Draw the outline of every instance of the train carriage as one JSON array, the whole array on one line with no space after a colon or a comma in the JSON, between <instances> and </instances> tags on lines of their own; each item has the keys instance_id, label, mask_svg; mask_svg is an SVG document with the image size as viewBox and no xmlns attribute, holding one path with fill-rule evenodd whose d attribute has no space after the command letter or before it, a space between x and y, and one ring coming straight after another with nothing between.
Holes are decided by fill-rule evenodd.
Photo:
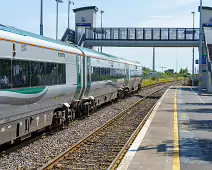
<instances>
[{"instance_id":1,"label":"train carriage","mask_svg":"<svg viewBox=\"0 0 212 170\"><path fill-rule=\"evenodd\" d=\"M98 106L104 103L117 98L127 92L137 90L141 87L142 77L142 66L138 63L126 60L110 55L101 53L88 49L68 44L35 34L11 27L0 25L0 145L7 142L12 142L24 139L30 136L32 132L38 131L50 126L57 126L74 119L93 110Z\"/></svg>"}]
</instances>

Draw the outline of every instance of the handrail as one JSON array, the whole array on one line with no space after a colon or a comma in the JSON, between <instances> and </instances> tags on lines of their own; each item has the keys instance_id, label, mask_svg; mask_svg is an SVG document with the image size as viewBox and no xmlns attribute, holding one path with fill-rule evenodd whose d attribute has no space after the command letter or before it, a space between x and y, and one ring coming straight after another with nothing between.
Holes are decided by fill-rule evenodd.
<instances>
[{"instance_id":1,"label":"handrail","mask_svg":"<svg viewBox=\"0 0 212 170\"><path fill-rule=\"evenodd\" d=\"M85 33L83 33L80 38L79 43L78 41L78 46L81 46L85 40Z\"/></svg>"}]
</instances>

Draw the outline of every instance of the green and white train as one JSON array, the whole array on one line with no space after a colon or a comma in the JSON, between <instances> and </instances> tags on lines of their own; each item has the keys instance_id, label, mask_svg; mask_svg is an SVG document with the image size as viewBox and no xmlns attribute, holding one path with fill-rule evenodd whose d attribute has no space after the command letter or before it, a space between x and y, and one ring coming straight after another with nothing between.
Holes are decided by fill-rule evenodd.
<instances>
[{"instance_id":1,"label":"green and white train","mask_svg":"<svg viewBox=\"0 0 212 170\"><path fill-rule=\"evenodd\" d=\"M142 67L140 63L125 60L114 56L97 52L89 49L76 46L28 32L4 25L0 25L0 145L8 142L12 143L17 140L22 140L28 137L34 132L40 131L47 127L63 125L65 123L90 112L94 110L99 106L109 101L117 99L126 94L140 89L142 81Z\"/></svg>"}]
</instances>

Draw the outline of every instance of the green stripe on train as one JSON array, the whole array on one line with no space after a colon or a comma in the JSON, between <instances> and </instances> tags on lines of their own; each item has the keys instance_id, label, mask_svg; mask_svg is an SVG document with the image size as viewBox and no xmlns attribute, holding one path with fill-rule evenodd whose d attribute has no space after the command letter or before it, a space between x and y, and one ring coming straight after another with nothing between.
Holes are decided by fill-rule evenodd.
<instances>
[{"instance_id":1,"label":"green stripe on train","mask_svg":"<svg viewBox=\"0 0 212 170\"><path fill-rule=\"evenodd\" d=\"M44 89L45 91L45 87L43 88L39 87L39 88L34 87L36 88L30 88L16 89L10 89L4 90L2 91L13 92L23 94L37 94L43 91Z\"/></svg>"}]
</instances>

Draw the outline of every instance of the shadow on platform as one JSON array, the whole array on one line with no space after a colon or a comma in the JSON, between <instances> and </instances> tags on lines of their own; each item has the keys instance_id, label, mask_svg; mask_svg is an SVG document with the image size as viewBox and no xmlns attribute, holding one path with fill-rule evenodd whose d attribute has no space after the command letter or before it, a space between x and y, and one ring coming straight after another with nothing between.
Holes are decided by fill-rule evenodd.
<instances>
[{"instance_id":1,"label":"shadow on platform","mask_svg":"<svg viewBox=\"0 0 212 170\"><path fill-rule=\"evenodd\" d=\"M211 113L212 115L212 107L211 109L207 108L208 109L204 108L200 108L202 109L186 109L182 111L186 113L187 112L192 112L194 114L204 114Z\"/></svg>"},{"instance_id":2,"label":"shadow on platform","mask_svg":"<svg viewBox=\"0 0 212 170\"><path fill-rule=\"evenodd\" d=\"M194 105L199 106L212 106L212 103L192 103L187 102L183 103L178 103L178 106L182 105L180 106L187 105L192 105L196 106ZM175 103L171 102L164 102L164 104L168 104L172 105ZM211 99L211 101L212 101L212 100Z\"/></svg>"},{"instance_id":3,"label":"shadow on platform","mask_svg":"<svg viewBox=\"0 0 212 170\"><path fill-rule=\"evenodd\" d=\"M195 120L191 119L190 121L189 119L188 125L190 129L194 130L198 130L202 131L202 130L211 132L212 130L212 120Z\"/></svg>"},{"instance_id":4,"label":"shadow on platform","mask_svg":"<svg viewBox=\"0 0 212 170\"><path fill-rule=\"evenodd\" d=\"M198 138L192 139L188 138L184 138L179 142L181 143L180 148L180 154L181 158L185 158L195 160L199 160L203 161L212 162L212 139L206 139ZM148 146L140 146L137 150L137 152L140 152L146 150L156 150L156 154L162 155L163 156L167 156L167 155L172 157L176 154L174 151L174 141L172 140L167 140L169 141L164 141L164 142L156 146L146 145ZM201 154L198 153L201 152Z\"/></svg>"},{"instance_id":5,"label":"shadow on platform","mask_svg":"<svg viewBox=\"0 0 212 170\"><path fill-rule=\"evenodd\" d=\"M192 137L181 137L180 140L180 157L192 160L197 160L206 161L210 163L212 162L212 138L199 138L191 136ZM152 145L140 146L137 150L137 152L139 152L147 150L155 150L157 155L158 154L164 156L174 156L174 141L172 140L167 140L157 145ZM193 130L197 131L197 130L201 133L205 133L200 131L203 131L212 132L212 120L194 120L192 119L187 123L188 127L188 132L192 132Z\"/></svg>"},{"instance_id":6,"label":"shadow on platform","mask_svg":"<svg viewBox=\"0 0 212 170\"><path fill-rule=\"evenodd\" d=\"M199 108L195 109L188 109L178 110L179 113L179 111L182 112L186 113L191 112L193 114L206 114L211 113L212 115L212 106L211 109L207 108L208 109L204 108L198 109ZM173 109L169 110L165 109L161 111L173 112Z\"/></svg>"}]
</instances>

